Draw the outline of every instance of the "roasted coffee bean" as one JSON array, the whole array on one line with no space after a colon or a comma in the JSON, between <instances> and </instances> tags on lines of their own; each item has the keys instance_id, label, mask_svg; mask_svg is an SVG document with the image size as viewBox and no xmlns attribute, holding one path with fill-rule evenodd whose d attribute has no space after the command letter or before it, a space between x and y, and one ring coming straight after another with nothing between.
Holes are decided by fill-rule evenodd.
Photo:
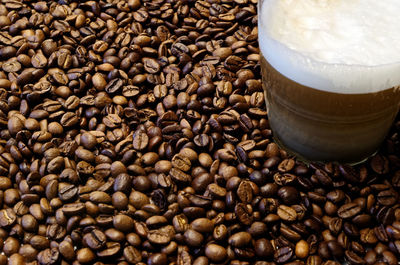
<instances>
[{"instance_id":1,"label":"roasted coffee bean","mask_svg":"<svg viewBox=\"0 0 400 265\"><path fill-rule=\"evenodd\" d=\"M270 241L264 238L260 238L262 239L258 239L255 243L255 251L257 256L263 258L268 258L273 256L274 252L273 246L272 245Z\"/></svg>"},{"instance_id":2,"label":"roasted coffee bean","mask_svg":"<svg viewBox=\"0 0 400 265\"><path fill-rule=\"evenodd\" d=\"M350 264L365 264L365 260L364 260L359 256L355 253L351 251L345 251L345 256L347 260Z\"/></svg>"},{"instance_id":3,"label":"roasted coffee bean","mask_svg":"<svg viewBox=\"0 0 400 265\"><path fill-rule=\"evenodd\" d=\"M293 253L293 250L289 247L282 247L277 250L274 255L274 260L278 263L285 263L289 261L292 257Z\"/></svg>"},{"instance_id":4,"label":"roasted coffee bean","mask_svg":"<svg viewBox=\"0 0 400 265\"><path fill-rule=\"evenodd\" d=\"M242 203L238 203L235 207L235 213L237 217L240 222L246 225L250 225L252 223L253 219L253 218L246 204Z\"/></svg>"},{"instance_id":5,"label":"roasted coffee bean","mask_svg":"<svg viewBox=\"0 0 400 265\"><path fill-rule=\"evenodd\" d=\"M147 238L151 243L158 244L156 245L160 244L164 245L169 243L171 239L169 235L165 232L158 230L152 230L154 231L149 231L147 235Z\"/></svg>"},{"instance_id":6,"label":"roasted coffee bean","mask_svg":"<svg viewBox=\"0 0 400 265\"><path fill-rule=\"evenodd\" d=\"M179 183L189 183L191 180L191 176L176 168L171 168L170 172L169 173L173 180L177 181Z\"/></svg>"},{"instance_id":7,"label":"roasted coffee bean","mask_svg":"<svg viewBox=\"0 0 400 265\"><path fill-rule=\"evenodd\" d=\"M135 132L133 136L133 148L137 150L144 150L147 146L149 142L149 138L145 132L139 130Z\"/></svg>"},{"instance_id":8,"label":"roasted coffee bean","mask_svg":"<svg viewBox=\"0 0 400 265\"><path fill-rule=\"evenodd\" d=\"M204 239L203 235L200 233L192 229L187 229L189 230L186 230L183 236L186 244L189 246L194 247L200 247Z\"/></svg>"},{"instance_id":9,"label":"roasted coffee bean","mask_svg":"<svg viewBox=\"0 0 400 265\"><path fill-rule=\"evenodd\" d=\"M222 262L226 259L227 255L227 252L225 248L219 245L215 244L208 244L205 249L205 254L209 260L210 259L213 262Z\"/></svg>"},{"instance_id":10,"label":"roasted coffee bean","mask_svg":"<svg viewBox=\"0 0 400 265\"><path fill-rule=\"evenodd\" d=\"M4 209L0 210L0 226L3 227L8 227L12 225L17 221L17 217L15 213L12 209L8 208L9 209Z\"/></svg>"},{"instance_id":11,"label":"roasted coffee bean","mask_svg":"<svg viewBox=\"0 0 400 265\"><path fill-rule=\"evenodd\" d=\"M294 204L298 203L299 195L299 194L296 188L290 186L286 186L279 189L277 194L282 200L285 204Z\"/></svg>"},{"instance_id":12,"label":"roasted coffee bean","mask_svg":"<svg viewBox=\"0 0 400 265\"><path fill-rule=\"evenodd\" d=\"M189 159L181 154L176 154L172 159L172 166L180 170L184 171L188 171L191 167L191 163Z\"/></svg>"},{"instance_id":13,"label":"roasted coffee bean","mask_svg":"<svg viewBox=\"0 0 400 265\"><path fill-rule=\"evenodd\" d=\"M251 186L248 181L242 181L239 185L239 186L237 190L237 194L240 200L243 202L247 203L251 201L253 197L253 192Z\"/></svg>"},{"instance_id":14,"label":"roasted coffee bean","mask_svg":"<svg viewBox=\"0 0 400 265\"><path fill-rule=\"evenodd\" d=\"M297 217L297 215L296 211L292 208L288 206L284 205L280 205L277 210L277 213L280 218L285 221L295 221Z\"/></svg>"},{"instance_id":15,"label":"roasted coffee bean","mask_svg":"<svg viewBox=\"0 0 400 265\"><path fill-rule=\"evenodd\" d=\"M85 242L87 246L94 250L96 250L100 249L104 247L106 242L106 238L105 234L101 231L97 229L93 229L90 233L84 235L83 240L83 242Z\"/></svg>"},{"instance_id":16,"label":"roasted coffee bean","mask_svg":"<svg viewBox=\"0 0 400 265\"><path fill-rule=\"evenodd\" d=\"M201 233L208 233L213 231L214 227L214 225L212 221L206 218L199 218L195 220L194 220L190 225L192 229Z\"/></svg>"},{"instance_id":17,"label":"roasted coffee bean","mask_svg":"<svg viewBox=\"0 0 400 265\"><path fill-rule=\"evenodd\" d=\"M73 245L72 246L71 242L66 241L62 241L61 243L60 241L59 248L58 246L60 254L66 259L69 260L73 260L75 257L75 253Z\"/></svg>"},{"instance_id":18,"label":"roasted coffee bean","mask_svg":"<svg viewBox=\"0 0 400 265\"><path fill-rule=\"evenodd\" d=\"M121 89L123 85L123 80L119 78L117 78L112 80L106 85L105 90L106 92L111 94L114 93L115 93Z\"/></svg>"},{"instance_id":19,"label":"roasted coffee bean","mask_svg":"<svg viewBox=\"0 0 400 265\"><path fill-rule=\"evenodd\" d=\"M228 240L228 242L231 246L236 247L244 247L249 244L252 238L250 234L246 232L240 232L233 234Z\"/></svg>"},{"instance_id":20,"label":"roasted coffee bean","mask_svg":"<svg viewBox=\"0 0 400 265\"><path fill-rule=\"evenodd\" d=\"M362 210L360 206L358 204L354 203L349 203L342 206L338 209L338 216L342 218L351 218L358 214Z\"/></svg>"},{"instance_id":21,"label":"roasted coffee bean","mask_svg":"<svg viewBox=\"0 0 400 265\"><path fill-rule=\"evenodd\" d=\"M124 258L129 262L134 264L137 263L141 262L142 258L142 253L134 247L132 246L126 246L128 247L124 248L123 253Z\"/></svg>"},{"instance_id":22,"label":"roasted coffee bean","mask_svg":"<svg viewBox=\"0 0 400 265\"><path fill-rule=\"evenodd\" d=\"M60 254L57 248L52 248L50 249L48 248L38 253L38 260L40 264L56 264L58 263L60 258Z\"/></svg>"}]
</instances>

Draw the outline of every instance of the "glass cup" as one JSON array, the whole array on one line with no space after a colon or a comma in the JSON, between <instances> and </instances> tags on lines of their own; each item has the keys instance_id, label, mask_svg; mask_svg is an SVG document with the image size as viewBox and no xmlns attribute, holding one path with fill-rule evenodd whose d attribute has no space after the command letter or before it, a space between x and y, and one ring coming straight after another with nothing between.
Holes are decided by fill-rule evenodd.
<instances>
[{"instance_id":1,"label":"glass cup","mask_svg":"<svg viewBox=\"0 0 400 265\"><path fill-rule=\"evenodd\" d=\"M350 65L345 65L322 63L293 50L268 36L266 29L266 18L262 16L261 8L268 8L270 0L258 0L258 22L259 44L261 55L261 70L269 120L274 137L278 143L290 152L298 155L306 160L319 161L335 161L353 164L362 161L375 153L387 134L394 120L399 109L400 95L400 63L386 64L374 66ZM395 86L387 85L395 82Z\"/></svg>"}]
</instances>

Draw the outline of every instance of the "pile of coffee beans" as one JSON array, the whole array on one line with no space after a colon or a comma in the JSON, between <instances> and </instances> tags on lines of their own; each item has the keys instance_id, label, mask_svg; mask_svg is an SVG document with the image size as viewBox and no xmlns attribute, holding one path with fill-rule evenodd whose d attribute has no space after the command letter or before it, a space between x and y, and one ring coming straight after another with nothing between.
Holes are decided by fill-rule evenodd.
<instances>
[{"instance_id":1,"label":"pile of coffee beans","mask_svg":"<svg viewBox=\"0 0 400 265\"><path fill-rule=\"evenodd\" d=\"M261 81L257 37L257 0L107 0L73 1L1 0L0 9L0 265L31 264L138 264L161 265L249 264L334 265L346 262L355 265L397 265L400 257L400 144L399 139L400 123L395 124L381 151L366 162L355 167L330 163L306 165L279 148L271 138Z\"/></svg>"}]
</instances>

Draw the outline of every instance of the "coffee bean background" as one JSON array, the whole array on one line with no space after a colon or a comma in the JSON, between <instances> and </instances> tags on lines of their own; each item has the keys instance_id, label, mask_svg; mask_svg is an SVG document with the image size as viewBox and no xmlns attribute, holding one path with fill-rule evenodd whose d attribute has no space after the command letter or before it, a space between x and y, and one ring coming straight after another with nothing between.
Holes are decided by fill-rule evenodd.
<instances>
[{"instance_id":1,"label":"coffee bean background","mask_svg":"<svg viewBox=\"0 0 400 265\"><path fill-rule=\"evenodd\" d=\"M400 257L400 166L399 119L394 125L381 150L366 162L354 167L330 163L306 165L279 148L272 139L261 82L257 38L257 0L165 0L37 1L1 0L0 5L0 265L11 264L141 264L162 265L249 264L334 265L346 262L355 265L397 265Z\"/></svg>"}]
</instances>

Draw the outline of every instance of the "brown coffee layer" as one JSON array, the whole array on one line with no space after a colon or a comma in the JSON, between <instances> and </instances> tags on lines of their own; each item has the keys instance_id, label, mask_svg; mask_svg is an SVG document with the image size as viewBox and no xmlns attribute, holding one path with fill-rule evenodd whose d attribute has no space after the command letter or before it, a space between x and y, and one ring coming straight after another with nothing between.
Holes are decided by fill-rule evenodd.
<instances>
[{"instance_id":1,"label":"brown coffee layer","mask_svg":"<svg viewBox=\"0 0 400 265\"><path fill-rule=\"evenodd\" d=\"M261 60L263 83L268 103L269 120L276 137L289 149L309 159L316 160L332 160L344 162L352 162L360 160L370 155L376 150L388 131L399 109L400 93L399 88L390 88L376 93L354 94L345 94L328 92L302 85L288 78L280 73L267 62L263 56Z\"/></svg>"}]
</instances>

